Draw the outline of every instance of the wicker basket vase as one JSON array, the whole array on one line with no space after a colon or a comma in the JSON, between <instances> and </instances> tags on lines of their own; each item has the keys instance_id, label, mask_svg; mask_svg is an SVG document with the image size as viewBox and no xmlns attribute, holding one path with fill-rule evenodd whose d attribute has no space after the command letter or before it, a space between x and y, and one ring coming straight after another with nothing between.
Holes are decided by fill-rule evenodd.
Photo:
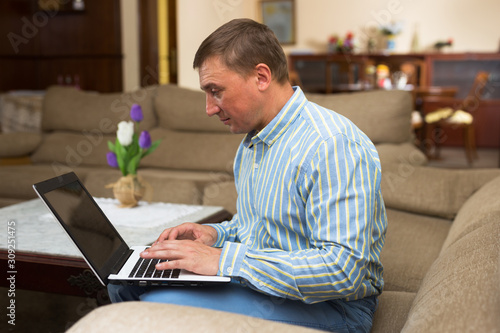
<instances>
[{"instance_id":1,"label":"wicker basket vase","mask_svg":"<svg viewBox=\"0 0 500 333\"><path fill-rule=\"evenodd\" d=\"M121 177L116 183L110 184L106 187L112 187L114 196L120 203L120 207L129 208L137 206L139 201L144 198L145 198L146 194L150 187L148 183L144 181L141 177L134 174L129 174L129 175Z\"/></svg>"}]
</instances>

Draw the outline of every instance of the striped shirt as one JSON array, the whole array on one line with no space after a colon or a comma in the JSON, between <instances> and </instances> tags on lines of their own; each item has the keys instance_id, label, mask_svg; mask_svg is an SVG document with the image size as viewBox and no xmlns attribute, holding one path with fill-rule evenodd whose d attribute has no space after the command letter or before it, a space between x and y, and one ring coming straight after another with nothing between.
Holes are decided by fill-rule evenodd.
<instances>
[{"instance_id":1,"label":"striped shirt","mask_svg":"<svg viewBox=\"0 0 500 333\"><path fill-rule=\"evenodd\" d=\"M380 189L381 167L377 151L367 136L345 117L308 101L300 88L294 87L295 93L275 118L259 133L249 133L242 142L236 154L234 170L237 193L237 213L232 220L212 225L219 232L215 247L222 247L218 274L232 277L263 293L313 303L339 298L354 300L381 293L383 286L383 269L380 259L387 223L386 213Z\"/></svg>"}]
</instances>

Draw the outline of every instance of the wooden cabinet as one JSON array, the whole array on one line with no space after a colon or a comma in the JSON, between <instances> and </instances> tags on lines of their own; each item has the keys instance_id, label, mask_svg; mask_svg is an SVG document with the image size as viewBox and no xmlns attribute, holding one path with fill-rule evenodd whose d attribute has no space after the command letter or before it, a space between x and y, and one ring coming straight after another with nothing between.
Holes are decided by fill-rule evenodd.
<instances>
[{"instance_id":1,"label":"wooden cabinet","mask_svg":"<svg viewBox=\"0 0 500 333\"><path fill-rule=\"evenodd\" d=\"M0 0L0 34L5 37L0 39L0 91L23 89L42 90L53 84L64 83L78 85L83 89L104 92L122 91L122 62L120 4L119 0L100 1L96 0L84 0L84 10L74 10L70 5L75 1L46 1L47 7L41 6L45 1L32 0ZM58 8L54 7L58 2L64 5Z\"/></svg>"},{"instance_id":2,"label":"wooden cabinet","mask_svg":"<svg viewBox=\"0 0 500 333\"><path fill-rule=\"evenodd\" d=\"M380 64L386 64L392 73L401 69L401 65L405 63L413 63L416 67L414 82L415 86L452 86L458 89L454 100L458 102L466 97L478 71L489 71L490 79L482 99L475 110L474 114L477 127L476 134L478 147L500 147L500 53L462 53L450 54L431 53L429 54L395 54L391 55L375 54L293 54L289 56L289 68L299 76L304 91L325 93L348 92L377 89L373 69L367 71L370 67ZM455 146L462 145L461 133L450 132L446 133L447 139L442 145ZM426 103L422 107L424 113L433 111L443 103Z\"/></svg>"}]
</instances>

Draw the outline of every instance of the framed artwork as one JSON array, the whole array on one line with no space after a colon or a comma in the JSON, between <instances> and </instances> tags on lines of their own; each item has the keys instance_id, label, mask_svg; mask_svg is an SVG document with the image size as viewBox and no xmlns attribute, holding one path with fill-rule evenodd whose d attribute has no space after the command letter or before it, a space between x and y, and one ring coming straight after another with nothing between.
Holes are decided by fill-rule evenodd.
<instances>
[{"instance_id":1,"label":"framed artwork","mask_svg":"<svg viewBox=\"0 0 500 333\"><path fill-rule=\"evenodd\" d=\"M295 43L295 15L294 0L261 0L260 9L262 19L262 23L266 25L274 32L281 44L291 44Z\"/></svg>"}]
</instances>

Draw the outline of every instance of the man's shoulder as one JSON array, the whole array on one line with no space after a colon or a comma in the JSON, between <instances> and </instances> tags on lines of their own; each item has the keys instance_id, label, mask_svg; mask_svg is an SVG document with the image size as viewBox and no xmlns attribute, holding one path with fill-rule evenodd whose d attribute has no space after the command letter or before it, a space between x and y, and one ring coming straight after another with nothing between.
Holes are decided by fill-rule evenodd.
<instances>
[{"instance_id":1,"label":"man's shoulder","mask_svg":"<svg viewBox=\"0 0 500 333\"><path fill-rule=\"evenodd\" d=\"M313 102L307 101L300 115L304 122L324 140L340 135L345 135L349 138L357 138L361 132L357 126L350 120L344 116L334 111L321 106Z\"/></svg>"}]
</instances>

